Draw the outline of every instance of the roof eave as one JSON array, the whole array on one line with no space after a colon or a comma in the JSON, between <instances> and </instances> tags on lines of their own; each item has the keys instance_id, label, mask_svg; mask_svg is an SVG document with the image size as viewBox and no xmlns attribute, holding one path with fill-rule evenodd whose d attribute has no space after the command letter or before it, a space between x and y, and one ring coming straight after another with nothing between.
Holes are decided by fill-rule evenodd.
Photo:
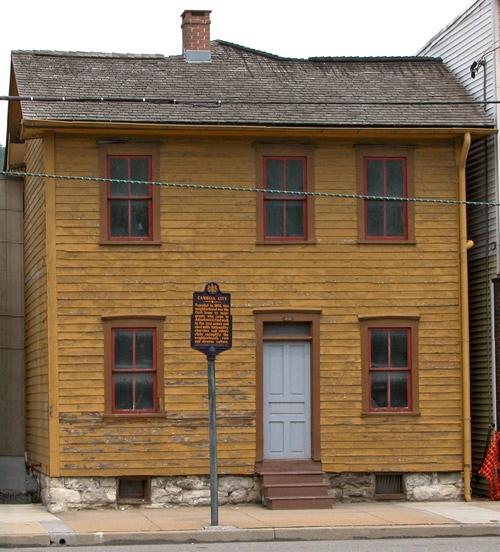
<instances>
[{"instance_id":1,"label":"roof eave","mask_svg":"<svg viewBox=\"0 0 500 552\"><path fill-rule=\"evenodd\" d=\"M431 135L437 135L441 137L456 137L469 131L474 138L496 134L498 130L491 126L469 126L465 127L451 126L399 126L349 126L289 125L249 124L165 123L147 123L92 121L74 121L29 119L23 118L22 123L22 132L21 136L23 140L39 136L45 131L62 131L70 133L85 131L101 134L117 131L129 134L156 134L160 133L175 134L215 134L280 135L308 134L325 137L332 136L339 136L352 137L363 135L372 135L393 133L399 136L408 135L420 135L427 137Z\"/></svg>"}]
</instances>

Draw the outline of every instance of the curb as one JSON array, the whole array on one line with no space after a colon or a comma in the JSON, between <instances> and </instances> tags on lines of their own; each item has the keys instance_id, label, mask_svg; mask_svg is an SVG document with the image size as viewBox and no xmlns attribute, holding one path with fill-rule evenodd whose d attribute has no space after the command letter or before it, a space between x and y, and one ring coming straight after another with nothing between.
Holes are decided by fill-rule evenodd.
<instances>
[{"instance_id":1,"label":"curb","mask_svg":"<svg viewBox=\"0 0 500 552\"><path fill-rule=\"evenodd\" d=\"M500 525L484 524L455 524L453 525L437 525L375 526L267 528L249 529L225 528L205 530L159 531L155 532L107 533L102 532L88 533L53 533L42 535L0 535L0 547L55 546L125 545L132 544L183 544L226 542L310 541L319 540L331 541L338 540L405 538L457 537L500 536Z\"/></svg>"}]
</instances>

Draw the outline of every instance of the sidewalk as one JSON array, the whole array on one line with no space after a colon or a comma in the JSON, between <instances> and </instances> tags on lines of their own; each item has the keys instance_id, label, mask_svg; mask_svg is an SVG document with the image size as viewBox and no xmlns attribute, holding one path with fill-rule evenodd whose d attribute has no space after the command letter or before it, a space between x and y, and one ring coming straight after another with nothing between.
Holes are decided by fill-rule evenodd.
<instances>
[{"instance_id":1,"label":"sidewalk","mask_svg":"<svg viewBox=\"0 0 500 552\"><path fill-rule=\"evenodd\" d=\"M500 502L477 501L470 503L459 502L421 503L400 502L337 504L330 510L268 510L259 505L223 506L219 509L220 527L210 528L210 507L133 508L121 510L82 510L55 515L48 513L42 505L0 505L0 546L29 546L57 544L77 545L141 543L164 543L296 540L332 540L360 538L471 536L500 536Z\"/></svg>"}]
</instances>

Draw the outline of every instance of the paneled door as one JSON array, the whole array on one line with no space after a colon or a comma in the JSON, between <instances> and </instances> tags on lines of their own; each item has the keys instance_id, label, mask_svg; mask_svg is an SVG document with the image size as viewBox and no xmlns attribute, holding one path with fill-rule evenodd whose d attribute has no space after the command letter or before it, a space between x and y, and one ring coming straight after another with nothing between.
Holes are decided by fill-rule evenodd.
<instances>
[{"instance_id":1,"label":"paneled door","mask_svg":"<svg viewBox=\"0 0 500 552\"><path fill-rule=\"evenodd\" d=\"M311 396L310 373L310 342L302 341L270 341L264 343L263 351L264 357L263 368L264 376L263 380L264 416L264 459L311 459Z\"/></svg>"}]
</instances>

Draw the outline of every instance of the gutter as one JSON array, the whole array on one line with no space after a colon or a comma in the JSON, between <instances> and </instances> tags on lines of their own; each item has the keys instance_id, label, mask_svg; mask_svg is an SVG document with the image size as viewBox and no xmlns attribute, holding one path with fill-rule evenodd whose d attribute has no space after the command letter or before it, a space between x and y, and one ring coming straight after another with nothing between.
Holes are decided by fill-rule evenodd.
<instances>
[{"instance_id":1,"label":"gutter","mask_svg":"<svg viewBox=\"0 0 500 552\"><path fill-rule=\"evenodd\" d=\"M461 328L462 385L463 447L463 466L464 498L466 502L471 502L471 464L472 460L471 443L471 419L470 396L470 352L468 284L467 252L475 244L467 238L466 204L462 202L459 206L459 230L460 294ZM459 200L466 201L466 162L471 142L471 135L468 131L463 134L463 143L457 145L458 184Z\"/></svg>"}]
</instances>

